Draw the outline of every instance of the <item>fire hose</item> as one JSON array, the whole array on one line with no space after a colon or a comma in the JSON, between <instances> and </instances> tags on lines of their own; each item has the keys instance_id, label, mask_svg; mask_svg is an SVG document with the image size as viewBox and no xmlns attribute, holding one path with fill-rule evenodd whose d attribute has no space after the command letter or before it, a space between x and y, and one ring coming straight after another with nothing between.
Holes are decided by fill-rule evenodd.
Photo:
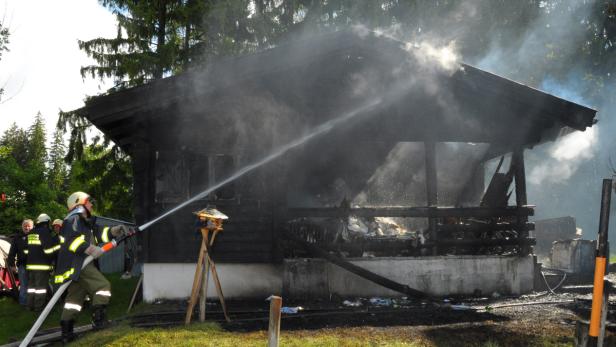
<instances>
[{"instance_id":1,"label":"fire hose","mask_svg":"<svg viewBox=\"0 0 616 347\"><path fill-rule=\"evenodd\" d=\"M72 282L72 280L68 280L58 288L33 325L26 336L22 341L19 346L24 347L28 345L57 302L68 287ZM135 235L138 231L142 231L141 227L129 229L130 231L127 235L123 235L116 240L115 239L102 245L103 255L107 253L129 238ZM91 256L87 256L83 262L82 269L91 263L95 259Z\"/></svg>"}]
</instances>

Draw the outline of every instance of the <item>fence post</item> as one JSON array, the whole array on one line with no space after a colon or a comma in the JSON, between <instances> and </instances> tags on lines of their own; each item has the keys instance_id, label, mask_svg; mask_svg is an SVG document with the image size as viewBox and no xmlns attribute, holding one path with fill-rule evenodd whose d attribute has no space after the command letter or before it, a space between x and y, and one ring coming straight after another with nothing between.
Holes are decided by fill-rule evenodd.
<instances>
[{"instance_id":1,"label":"fence post","mask_svg":"<svg viewBox=\"0 0 616 347\"><path fill-rule=\"evenodd\" d=\"M269 317L268 340L268 347L278 347L279 345L280 326L281 312L282 302L282 298L278 296L270 296L270 312Z\"/></svg>"}]
</instances>

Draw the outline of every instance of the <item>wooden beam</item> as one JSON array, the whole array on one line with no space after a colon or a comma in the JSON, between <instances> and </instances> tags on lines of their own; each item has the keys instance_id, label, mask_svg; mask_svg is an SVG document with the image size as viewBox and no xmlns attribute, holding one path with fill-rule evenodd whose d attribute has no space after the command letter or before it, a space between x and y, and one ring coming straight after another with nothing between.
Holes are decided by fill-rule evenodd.
<instances>
[{"instance_id":1,"label":"wooden beam","mask_svg":"<svg viewBox=\"0 0 616 347\"><path fill-rule=\"evenodd\" d=\"M436 143L432 141L428 142L424 142L425 154L425 171L426 191L427 203L428 207L434 207L438 205L437 182L436 159ZM428 226L429 232L433 241L436 241L438 238L436 226L437 221L434 217L430 217ZM432 251L435 256L438 252L437 247L435 246Z\"/></svg>"},{"instance_id":2,"label":"wooden beam","mask_svg":"<svg viewBox=\"0 0 616 347\"><path fill-rule=\"evenodd\" d=\"M534 215L534 210L533 206L526 206L520 207L514 206L502 207L504 208L484 207L413 207L357 208L341 208L337 207L329 208L288 208L286 218L291 219L303 217L332 218L340 218L347 217L351 215L359 217L397 217L420 218L465 217L487 218L494 217L519 216L530 216Z\"/></svg>"},{"instance_id":3,"label":"wooden beam","mask_svg":"<svg viewBox=\"0 0 616 347\"><path fill-rule=\"evenodd\" d=\"M525 168L523 148L517 148L512 154L512 160L514 164L515 189L516 193L516 206L521 207L527 205L526 179L525 178Z\"/></svg>"}]
</instances>

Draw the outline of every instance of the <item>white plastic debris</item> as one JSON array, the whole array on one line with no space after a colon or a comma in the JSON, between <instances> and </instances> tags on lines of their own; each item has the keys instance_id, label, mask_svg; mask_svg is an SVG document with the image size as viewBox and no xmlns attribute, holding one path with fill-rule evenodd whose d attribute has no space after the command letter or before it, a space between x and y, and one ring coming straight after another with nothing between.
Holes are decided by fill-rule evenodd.
<instances>
[{"instance_id":1,"label":"white plastic debris","mask_svg":"<svg viewBox=\"0 0 616 347\"><path fill-rule=\"evenodd\" d=\"M352 307L359 307L363 305L361 301L360 300L352 301L348 300L344 300L342 304L345 306Z\"/></svg>"},{"instance_id":2,"label":"white plastic debris","mask_svg":"<svg viewBox=\"0 0 616 347\"><path fill-rule=\"evenodd\" d=\"M471 307L464 304L459 304L461 305L451 305L451 309L453 310L464 311L468 310L472 310L475 309Z\"/></svg>"},{"instance_id":3,"label":"white plastic debris","mask_svg":"<svg viewBox=\"0 0 616 347\"><path fill-rule=\"evenodd\" d=\"M282 307L281 309L281 313L288 314L296 314L300 311L303 310L303 307L299 306L295 307Z\"/></svg>"},{"instance_id":4,"label":"white plastic debris","mask_svg":"<svg viewBox=\"0 0 616 347\"><path fill-rule=\"evenodd\" d=\"M372 305L379 306L391 306L392 304L392 300L388 298L382 298L374 297L376 298L372 298L369 300Z\"/></svg>"}]
</instances>

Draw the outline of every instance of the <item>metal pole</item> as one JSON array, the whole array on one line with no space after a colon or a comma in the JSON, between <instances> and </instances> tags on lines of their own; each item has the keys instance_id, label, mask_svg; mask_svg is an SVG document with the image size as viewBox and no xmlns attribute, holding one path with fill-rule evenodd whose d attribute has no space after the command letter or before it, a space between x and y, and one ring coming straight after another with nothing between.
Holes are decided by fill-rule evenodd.
<instances>
[{"instance_id":1,"label":"metal pole","mask_svg":"<svg viewBox=\"0 0 616 347\"><path fill-rule=\"evenodd\" d=\"M606 263L608 254L607 246L608 236L609 216L611 197L612 183L612 179L603 179L601 207L599 225L599 230L595 266L593 293L591 316L589 330L589 346L596 347L598 343L600 331L604 286L604 279L606 267Z\"/></svg>"}]
</instances>

